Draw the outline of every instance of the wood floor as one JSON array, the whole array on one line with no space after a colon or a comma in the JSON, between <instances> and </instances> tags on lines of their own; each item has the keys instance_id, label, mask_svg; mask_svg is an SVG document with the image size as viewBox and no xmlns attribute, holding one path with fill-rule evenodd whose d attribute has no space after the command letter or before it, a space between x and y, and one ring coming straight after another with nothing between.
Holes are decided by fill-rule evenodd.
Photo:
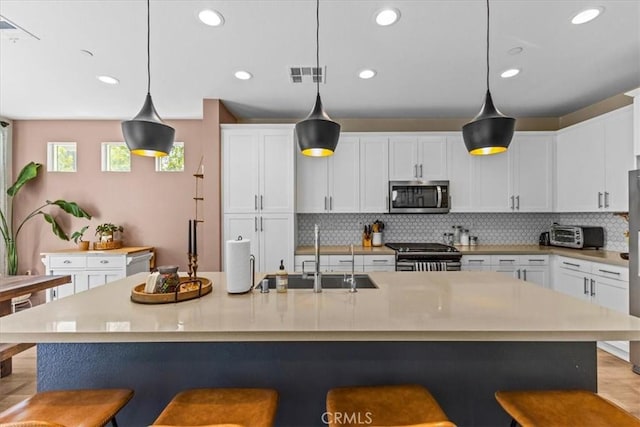
<instances>
[{"instance_id":1,"label":"wood floor","mask_svg":"<svg viewBox=\"0 0 640 427\"><path fill-rule=\"evenodd\" d=\"M614 402L640 419L640 375L634 374L631 370L630 364L602 350L598 350L598 389L600 395ZM34 347L13 358L13 374L8 377L0 379L0 412L35 393L36 389L36 352Z\"/></svg>"}]
</instances>

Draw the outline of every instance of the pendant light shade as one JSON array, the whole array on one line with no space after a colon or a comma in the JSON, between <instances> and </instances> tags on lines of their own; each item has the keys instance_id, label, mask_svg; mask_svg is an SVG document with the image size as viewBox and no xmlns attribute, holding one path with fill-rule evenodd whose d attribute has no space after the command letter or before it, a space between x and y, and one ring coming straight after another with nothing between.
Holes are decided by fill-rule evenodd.
<instances>
[{"instance_id":1,"label":"pendant light shade","mask_svg":"<svg viewBox=\"0 0 640 427\"><path fill-rule=\"evenodd\" d=\"M175 131L173 128L163 123L154 106L150 92L150 25L149 0L147 0L147 72L148 82L146 99L141 109L133 119L122 122L122 130L125 141L130 151L134 154L142 156L156 157L165 156L169 154L173 146Z\"/></svg>"},{"instance_id":2,"label":"pendant light shade","mask_svg":"<svg viewBox=\"0 0 640 427\"><path fill-rule=\"evenodd\" d=\"M512 139L514 133L516 120L514 118L505 116L497 110L493 102L489 87L489 0L487 0L487 82L486 80L487 89L484 105L478 115L470 122L464 125L462 129L464 142L468 151L472 155L488 155L501 153L506 151Z\"/></svg>"},{"instance_id":3,"label":"pendant light shade","mask_svg":"<svg viewBox=\"0 0 640 427\"><path fill-rule=\"evenodd\" d=\"M315 104L311 112L306 118L295 125L295 130L300 150L303 155L314 157L332 156L337 146L341 128L339 124L331 120L323 108L319 90L320 76L318 72L317 81L317 94ZM319 63L319 0L316 0L316 63L316 69L320 70Z\"/></svg>"}]
</instances>

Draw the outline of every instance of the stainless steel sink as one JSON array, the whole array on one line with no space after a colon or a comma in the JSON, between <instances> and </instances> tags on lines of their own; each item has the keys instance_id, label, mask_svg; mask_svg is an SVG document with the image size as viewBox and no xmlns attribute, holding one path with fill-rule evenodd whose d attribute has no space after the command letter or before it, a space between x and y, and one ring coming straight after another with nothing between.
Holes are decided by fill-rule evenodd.
<instances>
[{"instance_id":1,"label":"stainless steel sink","mask_svg":"<svg viewBox=\"0 0 640 427\"><path fill-rule=\"evenodd\" d=\"M321 279L323 289L350 289L350 283L344 280L351 277L350 273L346 275L340 274L323 274ZM313 289L313 275L309 275L306 279L302 275L294 274L289 274L288 279L288 289ZM378 288L368 275L364 274L356 274L355 277L357 289L376 289ZM267 275L265 278L269 280L269 289L275 289L276 281L276 275Z\"/></svg>"}]
</instances>

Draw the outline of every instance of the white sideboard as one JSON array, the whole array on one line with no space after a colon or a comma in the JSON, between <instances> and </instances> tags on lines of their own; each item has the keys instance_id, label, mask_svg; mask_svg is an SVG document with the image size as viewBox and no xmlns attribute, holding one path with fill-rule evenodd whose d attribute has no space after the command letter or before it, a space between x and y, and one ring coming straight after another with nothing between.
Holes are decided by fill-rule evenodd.
<instances>
[{"instance_id":1,"label":"white sideboard","mask_svg":"<svg viewBox=\"0 0 640 427\"><path fill-rule=\"evenodd\" d=\"M153 247L126 247L117 250L99 251L86 251L72 250L41 253L42 261L45 266L45 274L52 275L70 275L73 280L69 283L52 288L47 291L46 300L48 302L81 292L141 272L149 272Z\"/></svg>"}]
</instances>

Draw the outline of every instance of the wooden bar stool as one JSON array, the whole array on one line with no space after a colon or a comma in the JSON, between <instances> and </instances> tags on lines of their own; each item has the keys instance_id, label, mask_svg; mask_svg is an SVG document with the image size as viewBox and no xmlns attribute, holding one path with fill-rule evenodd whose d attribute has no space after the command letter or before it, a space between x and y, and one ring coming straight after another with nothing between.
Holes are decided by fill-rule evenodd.
<instances>
[{"instance_id":1,"label":"wooden bar stool","mask_svg":"<svg viewBox=\"0 0 640 427\"><path fill-rule=\"evenodd\" d=\"M250 427L273 427L277 408L278 398L277 391L270 389L246 388L208 388L206 389L192 389L181 392L173 398L154 422L152 426L196 426L219 425L236 425Z\"/></svg>"},{"instance_id":2,"label":"wooden bar stool","mask_svg":"<svg viewBox=\"0 0 640 427\"><path fill-rule=\"evenodd\" d=\"M110 420L113 426L117 427L115 416L127 403L133 397L133 391L128 389L89 389L85 390L68 390L40 392L0 413L0 425L4 426L27 427L33 426L68 427L104 427Z\"/></svg>"},{"instance_id":3,"label":"wooden bar stool","mask_svg":"<svg viewBox=\"0 0 640 427\"><path fill-rule=\"evenodd\" d=\"M504 410L512 417L511 427L519 425L523 427L538 426L550 427L557 426L640 427L640 420L616 405L592 392L583 390L552 390L548 391L499 391L495 393L495 397Z\"/></svg>"},{"instance_id":4,"label":"wooden bar stool","mask_svg":"<svg viewBox=\"0 0 640 427\"><path fill-rule=\"evenodd\" d=\"M326 402L326 412L324 421L331 427L360 426L364 425L375 426L410 426L455 427L455 424L451 423L442 409L427 389L419 385L384 385L378 386L343 387L333 389L328 392Z\"/></svg>"}]
</instances>

